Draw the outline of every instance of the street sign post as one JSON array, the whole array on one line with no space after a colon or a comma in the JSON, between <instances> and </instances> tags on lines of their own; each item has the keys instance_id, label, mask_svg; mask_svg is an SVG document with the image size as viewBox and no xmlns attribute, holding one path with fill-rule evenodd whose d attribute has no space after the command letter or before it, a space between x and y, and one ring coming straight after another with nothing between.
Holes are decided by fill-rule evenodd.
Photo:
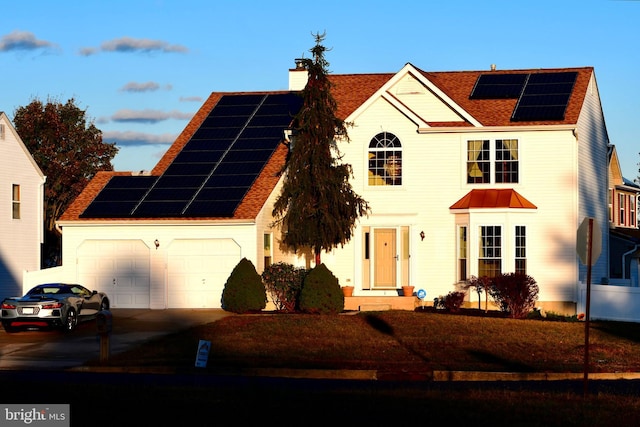
<instances>
[{"instance_id":1,"label":"street sign post","mask_svg":"<svg viewBox=\"0 0 640 427\"><path fill-rule=\"evenodd\" d=\"M597 222L594 218L586 217L578 228L577 235L577 251L580 258L581 262L587 266L587 283L585 309L585 333L584 356L584 394L586 397L588 386L589 354L590 305L591 283L591 274L592 266L598 258L601 252L602 240L602 235L601 230Z\"/></svg>"}]
</instances>

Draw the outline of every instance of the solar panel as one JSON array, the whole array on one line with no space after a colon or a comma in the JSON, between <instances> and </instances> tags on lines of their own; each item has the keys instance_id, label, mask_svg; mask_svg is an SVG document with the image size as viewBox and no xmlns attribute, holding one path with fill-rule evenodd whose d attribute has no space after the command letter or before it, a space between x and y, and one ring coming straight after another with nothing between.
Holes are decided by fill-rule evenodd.
<instances>
[{"instance_id":1,"label":"solar panel","mask_svg":"<svg viewBox=\"0 0 640 427\"><path fill-rule=\"evenodd\" d=\"M526 74L481 74L478 78L470 96L471 99L499 99L518 98L521 93L528 75Z\"/></svg>"},{"instance_id":2,"label":"solar panel","mask_svg":"<svg viewBox=\"0 0 640 427\"><path fill-rule=\"evenodd\" d=\"M124 217L129 216L131 212L135 207L138 202L145 194L152 183L156 181L159 177L151 176L113 176L84 212L79 216L82 218L95 218Z\"/></svg>"},{"instance_id":3,"label":"solar panel","mask_svg":"<svg viewBox=\"0 0 640 427\"><path fill-rule=\"evenodd\" d=\"M296 93L277 94L247 94L222 96L208 116L160 177L113 177L81 216L89 218L130 217L231 217L285 135L283 130L288 129L303 101ZM121 178L146 178L136 180Z\"/></svg>"},{"instance_id":4,"label":"solar panel","mask_svg":"<svg viewBox=\"0 0 640 427\"><path fill-rule=\"evenodd\" d=\"M577 72L560 72L556 73L535 73L530 75L526 83L521 96L512 115L512 121L563 120L568 102L570 98L577 76Z\"/></svg>"}]
</instances>

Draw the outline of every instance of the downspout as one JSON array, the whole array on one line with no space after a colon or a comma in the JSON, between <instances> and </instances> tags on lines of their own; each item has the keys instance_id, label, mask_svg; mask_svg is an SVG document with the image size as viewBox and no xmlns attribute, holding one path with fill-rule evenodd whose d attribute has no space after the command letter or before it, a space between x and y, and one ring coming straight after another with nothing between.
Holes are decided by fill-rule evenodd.
<instances>
[{"instance_id":1,"label":"downspout","mask_svg":"<svg viewBox=\"0 0 640 427\"><path fill-rule=\"evenodd\" d=\"M640 244L636 244L634 248L622 254L622 279L626 279L626 257L631 254L638 250L640 248Z\"/></svg>"}]
</instances>

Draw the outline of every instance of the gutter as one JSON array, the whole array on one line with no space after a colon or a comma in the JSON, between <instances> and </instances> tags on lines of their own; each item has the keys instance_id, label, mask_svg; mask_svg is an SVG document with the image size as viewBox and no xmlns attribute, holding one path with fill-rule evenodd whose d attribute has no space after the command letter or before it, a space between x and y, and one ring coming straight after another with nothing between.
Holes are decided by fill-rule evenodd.
<instances>
[{"instance_id":1,"label":"gutter","mask_svg":"<svg viewBox=\"0 0 640 427\"><path fill-rule=\"evenodd\" d=\"M418 134L439 133L468 133L491 132L510 132L533 131L573 131L577 140L577 126L572 124L573 125L545 125L523 126L506 126L484 127L459 127L455 126L437 127L418 127Z\"/></svg>"}]
</instances>

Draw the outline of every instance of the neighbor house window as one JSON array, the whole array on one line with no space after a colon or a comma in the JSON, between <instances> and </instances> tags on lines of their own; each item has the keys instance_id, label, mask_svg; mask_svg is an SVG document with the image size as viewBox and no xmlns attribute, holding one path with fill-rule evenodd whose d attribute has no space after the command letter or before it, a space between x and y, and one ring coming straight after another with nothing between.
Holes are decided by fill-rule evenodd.
<instances>
[{"instance_id":1,"label":"neighbor house window","mask_svg":"<svg viewBox=\"0 0 640 427\"><path fill-rule=\"evenodd\" d=\"M610 187L608 191L608 212L609 222L613 222L613 191Z\"/></svg>"},{"instance_id":2,"label":"neighbor house window","mask_svg":"<svg viewBox=\"0 0 640 427\"><path fill-rule=\"evenodd\" d=\"M489 140L472 140L467 142L467 183L490 183L490 159Z\"/></svg>"},{"instance_id":3,"label":"neighbor house window","mask_svg":"<svg viewBox=\"0 0 640 427\"><path fill-rule=\"evenodd\" d=\"M526 274L526 226L515 226L515 273Z\"/></svg>"},{"instance_id":4,"label":"neighbor house window","mask_svg":"<svg viewBox=\"0 0 640 427\"><path fill-rule=\"evenodd\" d=\"M270 266L272 262L272 235L270 234L264 234L263 237L264 262L264 268L266 268Z\"/></svg>"},{"instance_id":5,"label":"neighbor house window","mask_svg":"<svg viewBox=\"0 0 640 427\"><path fill-rule=\"evenodd\" d=\"M12 218L15 219L20 219L20 186L16 184L13 184L12 189Z\"/></svg>"},{"instance_id":6,"label":"neighbor house window","mask_svg":"<svg viewBox=\"0 0 640 427\"><path fill-rule=\"evenodd\" d=\"M371 186L402 185L402 147L398 138L393 134L386 132L381 132L374 137L370 142L368 156L369 160L368 167L368 184Z\"/></svg>"},{"instance_id":7,"label":"neighbor house window","mask_svg":"<svg viewBox=\"0 0 640 427\"><path fill-rule=\"evenodd\" d=\"M619 194L619 224L621 225L625 225L625 195L623 194Z\"/></svg>"},{"instance_id":8,"label":"neighbor house window","mask_svg":"<svg viewBox=\"0 0 640 427\"><path fill-rule=\"evenodd\" d=\"M635 227L636 225L637 216L636 211L636 197L634 196L630 196L630 226Z\"/></svg>"},{"instance_id":9,"label":"neighbor house window","mask_svg":"<svg viewBox=\"0 0 640 427\"><path fill-rule=\"evenodd\" d=\"M459 226L458 229L458 282L466 281L468 278L468 271L467 267L468 263L468 241L467 226Z\"/></svg>"},{"instance_id":10,"label":"neighbor house window","mask_svg":"<svg viewBox=\"0 0 640 427\"><path fill-rule=\"evenodd\" d=\"M502 256L502 245L501 226L479 226L479 233L480 237L479 246L479 250L478 271L479 277L487 276L488 277L495 277L503 271L501 266Z\"/></svg>"},{"instance_id":11,"label":"neighbor house window","mask_svg":"<svg viewBox=\"0 0 640 427\"><path fill-rule=\"evenodd\" d=\"M518 140L514 139L504 139L502 140L496 140L495 180L496 183L518 183Z\"/></svg>"}]
</instances>

